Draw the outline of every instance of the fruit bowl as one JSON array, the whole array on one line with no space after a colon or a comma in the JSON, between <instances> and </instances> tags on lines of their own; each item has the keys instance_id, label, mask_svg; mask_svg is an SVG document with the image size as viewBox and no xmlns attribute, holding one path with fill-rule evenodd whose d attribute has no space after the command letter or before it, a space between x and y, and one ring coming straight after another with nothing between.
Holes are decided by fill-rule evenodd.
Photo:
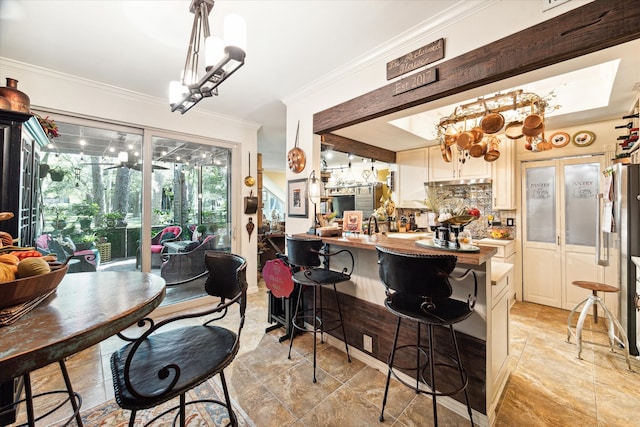
<instances>
[{"instance_id":1,"label":"fruit bowl","mask_svg":"<svg viewBox=\"0 0 640 427\"><path fill-rule=\"evenodd\" d=\"M512 240L513 238L511 231L511 230L504 228L493 228L489 230L490 237L493 239L500 240Z\"/></svg>"},{"instance_id":2,"label":"fruit bowl","mask_svg":"<svg viewBox=\"0 0 640 427\"><path fill-rule=\"evenodd\" d=\"M0 283L0 308L4 308L14 306L32 300L45 294L57 288L69 269L67 264L51 265L52 271L48 273L14 280L9 282Z\"/></svg>"},{"instance_id":3,"label":"fruit bowl","mask_svg":"<svg viewBox=\"0 0 640 427\"><path fill-rule=\"evenodd\" d=\"M471 215L462 215L458 216L452 217L444 221L441 221L441 224L446 225L452 225L456 226L461 225L466 225L473 221L477 219L475 216Z\"/></svg>"}]
</instances>

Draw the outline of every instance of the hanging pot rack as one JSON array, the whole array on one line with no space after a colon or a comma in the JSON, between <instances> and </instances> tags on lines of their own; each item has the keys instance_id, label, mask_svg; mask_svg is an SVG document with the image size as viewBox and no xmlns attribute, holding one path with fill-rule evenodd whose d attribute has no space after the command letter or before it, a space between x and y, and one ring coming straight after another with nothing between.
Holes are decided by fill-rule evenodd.
<instances>
[{"instance_id":1,"label":"hanging pot rack","mask_svg":"<svg viewBox=\"0 0 640 427\"><path fill-rule=\"evenodd\" d=\"M489 113L498 113L512 110L515 111L525 108L529 108L533 105L538 114L543 115L548 104L546 100L534 93L526 92L520 89L509 92L501 93L488 97L480 97L475 101L465 104L457 106L451 115L440 120L438 127L443 129L450 125L476 119L484 116ZM496 101L498 105L492 108L487 107L487 103L491 103Z\"/></svg>"}]
</instances>

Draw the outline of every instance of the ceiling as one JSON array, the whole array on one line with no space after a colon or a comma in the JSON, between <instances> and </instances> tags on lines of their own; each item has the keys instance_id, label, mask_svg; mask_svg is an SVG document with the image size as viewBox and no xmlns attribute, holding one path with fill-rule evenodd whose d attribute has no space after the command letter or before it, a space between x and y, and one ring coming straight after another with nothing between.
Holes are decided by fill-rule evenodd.
<instances>
[{"instance_id":1,"label":"ceiling","mask_svg":"<svg viewBox=\"0 0 640 427\"><path fill-rule=\"evenodd\" d=\"M216 36L227 13L239 13L247 22L247 57L245 65L220 87L220 96L201 101L195 108L260 124L257 149L263 154L263 167L268 170L284 170L286 162L285 109L283 101L329 74L370 55L441 14L463 9L461 1L367 0L228 1L218 0L210 16L211 31ZM168 98L168 82L176 79L184 63L193 15L188 11L190 0L170 1L152 1L0 0L0 56L148 95L163 100ZM390 124L390 120L411 117L432 135L433 124L426 124L422 117L428 109L432 118L450 114L458 104L510 88L518 88L546 78L614 59L621 59L607 106L548 118L547 126L553 128L618 118L628 111L638 79L640 41L635 41L411 109L339 130L333 133L373 145L398 151L434 144L433 136L417 135ZM331 163L341 165L349 161L337 154ZM28 88L29 82L21 82L19 87Z\"/></svg>"},{"instance_id":2,"label":"ceiling","mask_svg":"<svg viewBox=\"0 0 640 427\"><path fill-rule=\"evenodd\" d=\"M220 34L224 15L237 12L245 19L247 27L247 56L245 65L220 87L220 96L199 103L195 108L260 124L258 135L258 149L263 155L263 168L284 170L286 164L285 143L285 108L283 100L335 70L374 51L380 46L442 12L455 9L462 2L447 0L416 1L410 0L366 0L330 1L300 0L292 1L264 0L228 1L218 0L210 16L212 35ZM193 18L189 10L190 0L170 1L103 0L99 1L53 0L0 0L0 56L14 60L167 100L169 81L177 79L184 65ZM19 87L28 92L29 82L21 82ZM38 105L38 99L32 99L33 104Z\"/></svg>"}]
</instances>

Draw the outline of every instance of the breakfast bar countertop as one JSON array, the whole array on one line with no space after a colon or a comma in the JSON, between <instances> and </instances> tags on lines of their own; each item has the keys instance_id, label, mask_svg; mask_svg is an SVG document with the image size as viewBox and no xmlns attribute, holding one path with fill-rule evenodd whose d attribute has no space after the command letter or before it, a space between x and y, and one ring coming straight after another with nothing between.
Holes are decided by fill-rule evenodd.
<instances>
[{"instance_id":1,"label":"breakfast bar countertop","mask_svg":"<svg viewBox=\"0 0 640 427\"><path fill-rule=\"evenodd\" d=\"M331 237L322 237L323 242L327 244L332 244L347 247L374 250L376 245L408 253L440 255L455 255L458 259L459 263L470 265L480 265L484 264L491 259L491 257L497 253L497 248L478 245L480 252L471 252L422 247L417 245L415 240L391 237L381 234L376 234L371 236L363 234L355 234L353 235L347 235Z\"/></svg>"}]
</instances>

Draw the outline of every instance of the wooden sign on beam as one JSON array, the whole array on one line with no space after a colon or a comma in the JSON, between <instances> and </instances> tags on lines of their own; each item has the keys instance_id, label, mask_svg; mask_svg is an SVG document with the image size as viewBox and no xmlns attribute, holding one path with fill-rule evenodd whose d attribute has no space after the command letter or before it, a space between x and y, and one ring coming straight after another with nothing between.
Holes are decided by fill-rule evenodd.
<instances>
[{"instance_id":1,"label":"wooden sign on beam","mask_svg":"<svg viewBox=\"0 0 640 427\"><path fill-rule=\"evenodd\" d=\"M418 72L401 79L396 82L391 84L394 96L399 94L404 93L429 84L436 82L438 78L437 68L429 68L429 69Z\"/></svg>"},{"instance_id":2,"label":"wooden sign on beam","mask_svg":"<svg viewBox=\"0 0 640 427\"><path fill-rule=\"evenodd\" d=\"M444 58L444 40L442 38L438 40L411 52L390 62L387 63L387 80L389 80Z\"/></svg>"}]
</instances>

